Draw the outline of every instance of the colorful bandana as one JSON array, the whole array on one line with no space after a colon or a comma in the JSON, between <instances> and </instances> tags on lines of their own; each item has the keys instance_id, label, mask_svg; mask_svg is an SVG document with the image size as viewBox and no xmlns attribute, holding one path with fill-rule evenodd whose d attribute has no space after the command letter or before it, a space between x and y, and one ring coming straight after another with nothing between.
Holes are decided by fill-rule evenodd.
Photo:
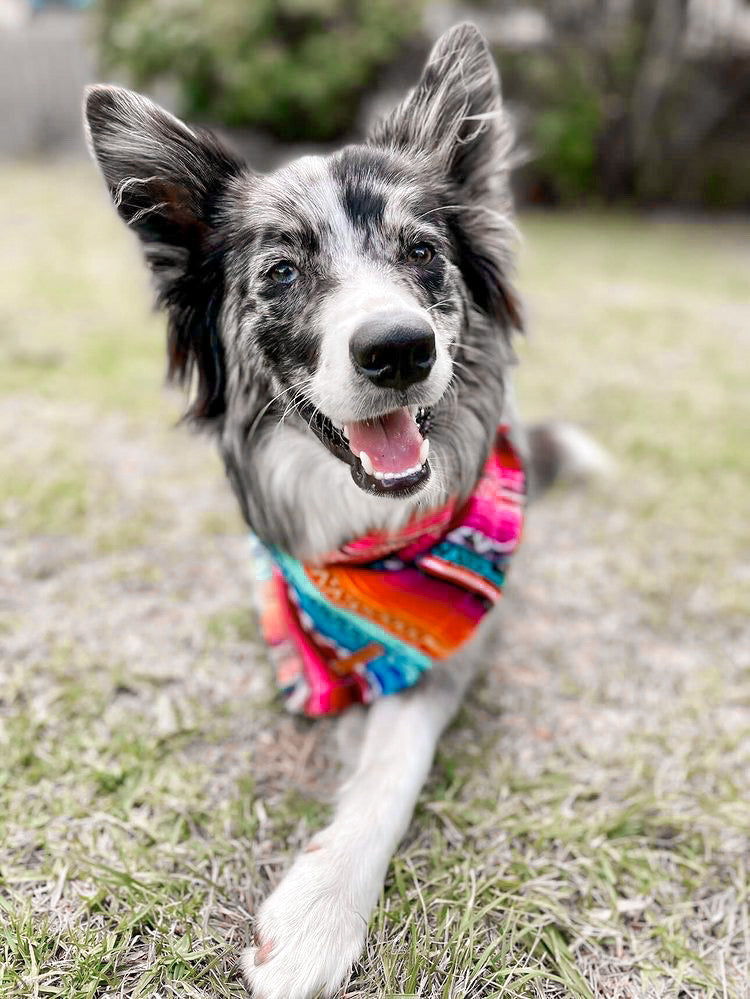
<instances>
[{"instance_id":1,"label":"colorful bandana","mask_svg":"<svg viewBox=\"0 0 750 999\"><path fill-rule=\"evenodd\" d=\"M501 595L508 563L520 540L525 484L523 465L503 427L472 496L457 510L454 502L411 523L395 534L376 533L347 543L318 566L304 565L276 548L266 548L253 538L261 630L274 658L278 684L290 710L312 716L337 713L354 703L368 703L376 698L412 686L432 663L452 655L473 633L483 617Z\"/></svg>"}]
</instances>

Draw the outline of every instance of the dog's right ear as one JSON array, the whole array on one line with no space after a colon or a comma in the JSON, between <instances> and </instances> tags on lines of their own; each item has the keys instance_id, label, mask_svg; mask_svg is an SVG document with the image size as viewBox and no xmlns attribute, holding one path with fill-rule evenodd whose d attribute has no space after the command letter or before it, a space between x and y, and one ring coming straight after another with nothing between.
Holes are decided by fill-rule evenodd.
<instances>
[{"instance_id":1,"label":"dog's right ear","mask_svg":"<svg viewBox=\"0 0 750 999\"><path fill-rule=\"evenodd\" d=\"M87 89L85 104L86 131L91 151L100 167L116 209L125 223L137 234L156 283L158 300L169 312L169 374L185 382L195 367L198 375L197 395L191 414L201 418L219 415L223 408L223 353L215 322L223 291L223 270L216 228L221 199L230 181L244 170L244 164L211 134L191 128L147 98L121 87L98 85Z\"/></svg>"}]
</instances>

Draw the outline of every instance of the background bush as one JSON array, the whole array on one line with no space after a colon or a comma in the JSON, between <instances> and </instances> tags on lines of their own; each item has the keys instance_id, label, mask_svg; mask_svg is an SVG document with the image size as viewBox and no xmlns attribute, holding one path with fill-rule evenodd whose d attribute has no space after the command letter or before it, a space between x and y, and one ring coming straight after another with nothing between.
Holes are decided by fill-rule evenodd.
<instances>
[{"instance_id":1,"label":"background bush","mask_svg":"<svg viewBox=\"0 0 750 999\"><path fill-rule=\"evenodd\" d=\"M353 125L362 95L374 84L379 70L397 58L406 40L419 31L422 0L210 0L99 0L98 27L101 55L106 66L125 69L135 86L147 87L164 78L177 83L181 114L213 119L229 125L262 127L283 140L324 140L339 136Z\"/></svg>"},{"instance_id":2,"label":"background bush","mask_svg":"<svg viewBox=\"0 0 750 999\"><path fill-rule=\"evenodd\" d=\"M476 6L463 12L457 5L454 18L473 17L486 29L498 57L505 93L519 112L521 141L531 155L516 179L520 199L546 203L621 202L643 205L670 203L750 208L750 48L728 36L701 47L691 40L691 11L701 6L684 0L516 0L475 0ZM431 0L142 0L100 0L96 6L101 53L107 66L125 70L134 85L146 88L163 79L176 83L181 114L230 126L255 126L281 140L326 141L352 132L364 94L380 89L401 89L405 70L412 81L429 44L423 21ZM520 45L510 35L507 17L521 6L539 18L545 29L537 41Z\"/></svg>"},{"instance_id":3,"label":"background bush","mask_svg":"<svg viewBox=\"0 0 750 999\"><path fill-rule=\"evenodd\" d=\"M645 205L670 202L717 207L750 207L750 48L747 41L722 36L696 39L690 5L684 0L536 0L525 5L541 12L548 29L547 40L526 50L497 48L506 94L522 104L525 137L533 157L520 176L524 194L531 200L573 202L596 199Z\"/></svg>"}]
</instances>

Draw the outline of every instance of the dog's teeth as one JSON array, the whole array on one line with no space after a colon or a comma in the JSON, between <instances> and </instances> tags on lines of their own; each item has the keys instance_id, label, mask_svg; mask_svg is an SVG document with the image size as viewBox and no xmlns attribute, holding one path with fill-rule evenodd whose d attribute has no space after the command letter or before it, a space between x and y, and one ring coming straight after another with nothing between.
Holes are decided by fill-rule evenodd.
<instances>
[{"instance_id":1,"label":"dog's teeth","mask_svg":"<svg viewBox=\"0 0 750 999\"><path fill-rule=\"evenodd\" d=\"M383 482L391 482L406 479L420 472L423 466L424 461L409 468L396 472L384 472L376 470L369 471L372 466L368 455L364 451L360 455L360 460L365 471L377 480Z\"/></svg>"},{"instance_id":2,"label":"dog's teeth","mask_svg":"<svg viewBox=\"0 0 750 999\"><path fill-rule=\"evenodd\" d=\"M420 472L423 464L418 464L399 472L388 472L384 473L375 471L373 476L379 480L390 481L405 479Z\"/></svg>"},{"instance_id":3,"label":"dog's teeth","mask_svg":"<svg viewBox=\"0 0 750 999\"><path fill-rule=\"evenodd\" d=\"M343 430L343 426L341 423L334 420L331 420L332 425L338 430L341 431Z\"/></svg>"},{"instance_id":4,"label":"dog's teeth","mask_svg":"<svg viewBox=\"0 0 750 999\"><path fill-rule=\"evenodd\" d=\"M420 467L426 463L429 453L430 447L430 443L429 439L424 439L421 446L419 456Z\"/></svg>"},{"instance_id":5,"label":"dog's teeth","mask_svg":"<svg viewBox=\"0 0 750 999\"><path fill-rule=\"evenodd\" d=\"M349 431L349 426L347 425L342 425L341 430L343 434L346 438L348 440L350 436Z\"/></svg>"}]
</instances>

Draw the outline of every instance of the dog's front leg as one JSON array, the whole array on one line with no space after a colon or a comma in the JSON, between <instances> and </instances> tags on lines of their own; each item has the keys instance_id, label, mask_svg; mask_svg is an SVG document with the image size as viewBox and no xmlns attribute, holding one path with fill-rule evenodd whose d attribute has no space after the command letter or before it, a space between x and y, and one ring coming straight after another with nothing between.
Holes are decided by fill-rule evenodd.
<instances>
[{"instance_id":1,"label":"dog's front leg","mask_svg":"<svg viewBox=\"0 0 750 999\"><path fill-rule=\"evenodd\" d=\"M435 668L417 687L405 693L382 698L370 708L358 764L341 791L333 821L315 837L259 911L256 927L256 946L243 954L242 967L246 982L257 999L308 999L320 992L329 996L343 981L363 948L369 917L379 895L391 855L407 827L419 793L429 771L439 735L455 713L474 670L477 656L464 654Z\"/></svg>"}]
</instances>

